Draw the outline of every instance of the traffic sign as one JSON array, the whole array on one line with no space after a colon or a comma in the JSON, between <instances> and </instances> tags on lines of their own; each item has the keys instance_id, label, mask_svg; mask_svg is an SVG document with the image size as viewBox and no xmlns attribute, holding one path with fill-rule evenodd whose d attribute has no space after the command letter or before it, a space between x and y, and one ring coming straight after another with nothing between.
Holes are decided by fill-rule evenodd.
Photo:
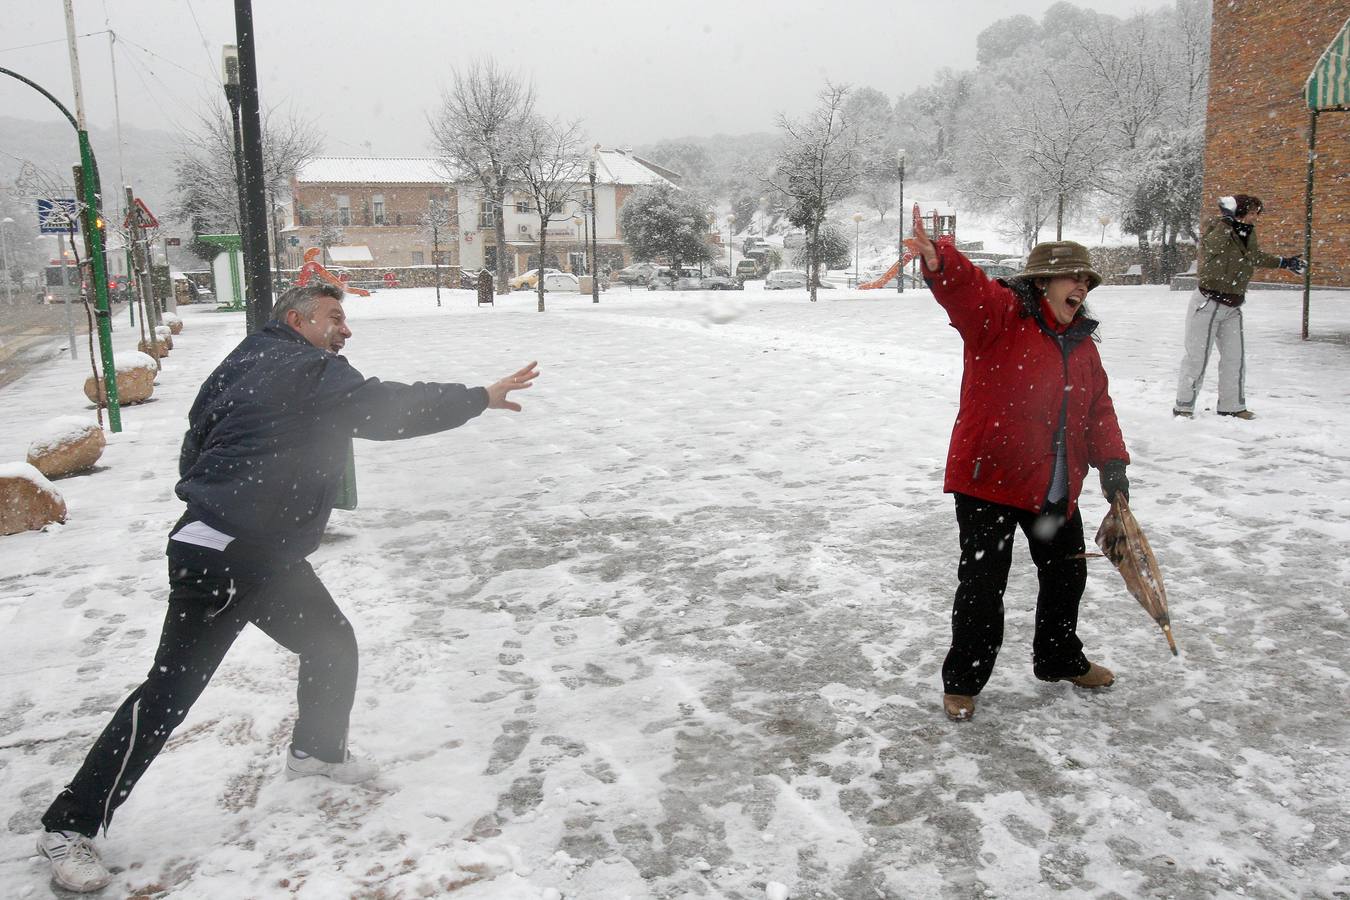
<instances>
[{"instance_id":1,"label":"traffic sign","mask_svg":"<svg viewBox=\"0 0 1350 900\"><path fill-rule=\"evenodd\" d=\"M181 239L176 237L169 237L165 239L165 246L181 246Z\"/></svg>"},{"instance_id":2,"label":"traffic sign","mask_svg":"<svg viewBox=\"0 0 1350 900\"><path fill-rule=\"evenodd\" d=\"M148 229L157 228L160 224L140 198L135 198L133 206L129 209L122 228L128 229L135 227L141 229Z\"/></svg>"},{"instance_id":3,"label":"traffic sign","mask_svg":"<svg viewBox=\"0 0 1350 900\"><path fill-rule=\"evenodd\" d=\"M39 222L40 234L68 234L79 233L79 206L74 198L61 198L57 199L37 199L37 210Z\"/></svg>"}]
</instances>

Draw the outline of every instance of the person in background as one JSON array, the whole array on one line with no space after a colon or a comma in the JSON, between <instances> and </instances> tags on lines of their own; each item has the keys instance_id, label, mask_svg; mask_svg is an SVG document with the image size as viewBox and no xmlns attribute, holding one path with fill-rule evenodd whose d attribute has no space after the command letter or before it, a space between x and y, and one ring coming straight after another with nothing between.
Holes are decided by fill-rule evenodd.
<instances>
[{"instance_id":1,"label":"person in background","mask_svg":"<svg viewBox=\"0 0 1350 900\"><path fill-rule=\"evenodd\" d=\"M1043 681L1066 681L1088 690L1109 687L1114 673L1087 658L1077 634L1078 609L1086 583L1085 541L1078 497L1089 465L1098 467L1104 496L1128 495L1127 454L1093 335L1098 323L1088 316L1084 303L1088 293L1101 282L1083 245L1067 241L1037 244L1020 276L992 281L950 243L934 244L919 221L911 245L921 258L923 276L963 339L964 364L959 407L949 449L943 490L954 495L960 545L957 588L952 613L952 641L942 669L944 712L956 722L972 719L977 697L991 676L1003 638L1004 598L1017 528L1026 535L1039 580L1032 651L1033 674Z\"/></svg>"},{"instance_id":2,"label":"person in background","mask_svg":"<svg viewBox=\"0 0 1350 900\"><path fill-rule=\"evenodd\" d=\"M487 409L521 410L508 394L530 387L538 372L534 362L486 388L444 383L403 384L362 377L340 353L351 334L342 306L343 291L331 284L319 283L289 289L278 298L270 323L237 346L205 381L189 414L189 425L181 450L177 492L187 509L170 533L167 549L170 589L160 642L146 680L125 699L89 752L78 772L44 814L36 849L51 862L52 880L65 889L84 893L105 887L112 878L93 843L201 694L236 638L250 622L299 657L298 714L283 767L287 778L322 777L350 785L377 775L374 763L351 756L347 744L348 722L357 683L358 655L354 631L306 559L317 548L339 493L352 437L391 441L457 428Z\"/></svg>"},{"instance_id":3,"label":"person in background","mask_svg":"<svg viewBox=\"0 0 1350 900\"><path fill-rule=\"evenodd\" d=\"M1184 348L1173 415L1191 419L1212 349L1217 345L1219 349L1217 414L1250 420L1256 415L1246 407L1245 391L1245 349L1242 311L1247 287L1255 268L1282 268L1301 275L1306 269L1302 256L1281 257L1259 250L1255 224L1264 206L1258 197L1242 194L1219 198L1220 215L1207 226L1199 249L1197 290L1190 297L1185 327Z\"/></svg>"}]
</instances>

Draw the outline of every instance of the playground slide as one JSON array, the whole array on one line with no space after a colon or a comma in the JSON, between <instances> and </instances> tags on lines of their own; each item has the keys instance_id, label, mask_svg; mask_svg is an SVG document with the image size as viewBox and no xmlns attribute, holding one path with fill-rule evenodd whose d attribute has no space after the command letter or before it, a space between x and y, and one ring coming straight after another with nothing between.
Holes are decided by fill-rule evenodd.
<instances>
[{"instance_id":1,"label":"playground slide","mask_svg":"<svg viewBox=\"0 0 1350 900\"><path fill-rule=\"evenodd\" d=\"M857 285L859 289L869 290L882 288L893 278L898 277L901 271L914 257L914 251L907 247L905 255L881 276L874 280Z\"/></svg>"},{"instance_id":2,"label":"playground slide","mask_svg":"<svg viewBox=\"0 0 1350 900\"><path fill-rule=\"evenodd\" d=\"M298 286L305 286L313 277L341 289L345 292L364 297L370 296L370 292L361 288L349 285L344 281L333 275L319 261L319 257L322 252L320 248L310 248L304 252L304 264L301 269L296 282Z\"/></svg>"},{"instance_id":3,"label":"playground slide","mask_svg":"<svg viewBox=\"0 0 1350 900\"><path fill-rule=\"evenodd\" d=\"M917 256L913 238L908 238L903 241L905 251L901 259L877 279L858 285L859 289L869 290L882 288L893 278L899 278L903 268ZM955 215L943 217L935 209L931 215L932 220L926 227L929 234L937 244L950 244L955 242ZM912 206L912 219L916 228L923 220L918 203ZM942 228L944 220L947 224L946 229Z\"/></svg>"}]
</instances>

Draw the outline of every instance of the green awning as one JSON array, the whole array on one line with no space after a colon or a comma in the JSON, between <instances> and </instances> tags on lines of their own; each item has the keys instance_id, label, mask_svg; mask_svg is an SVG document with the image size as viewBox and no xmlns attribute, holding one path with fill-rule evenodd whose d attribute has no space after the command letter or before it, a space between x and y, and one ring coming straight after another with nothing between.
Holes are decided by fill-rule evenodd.
<instances>
[{"instance_id":1,"label":"green awning","mask_svg":"<svg viewBox=\"0 0 1350 900\"><path fill-rule=\"evenodd\" d=\"M1350 109L1350 19L1345 24L1315 65L1308 79L1305 92L1308 106L1311 110Z\"/></svg>"}]
</instances>

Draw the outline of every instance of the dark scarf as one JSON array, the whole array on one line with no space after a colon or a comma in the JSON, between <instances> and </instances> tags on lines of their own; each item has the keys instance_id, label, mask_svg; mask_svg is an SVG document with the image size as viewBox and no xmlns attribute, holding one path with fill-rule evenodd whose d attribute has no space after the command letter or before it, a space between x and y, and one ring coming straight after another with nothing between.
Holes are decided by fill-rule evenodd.
<instances>
[{"instance_id":1,"label":"dark scarf","mask_svg":"<svg viewBox=\"0 0 1350 900\"><path fill-rule=\"evenodd\" d=\"M1241 222L1230 216L1226 215L1222 218L1228 223L1235 234L1243 243L1246 246L1250 237L1254 230L1254 224Z\"/></svg>"}]
</instances>

